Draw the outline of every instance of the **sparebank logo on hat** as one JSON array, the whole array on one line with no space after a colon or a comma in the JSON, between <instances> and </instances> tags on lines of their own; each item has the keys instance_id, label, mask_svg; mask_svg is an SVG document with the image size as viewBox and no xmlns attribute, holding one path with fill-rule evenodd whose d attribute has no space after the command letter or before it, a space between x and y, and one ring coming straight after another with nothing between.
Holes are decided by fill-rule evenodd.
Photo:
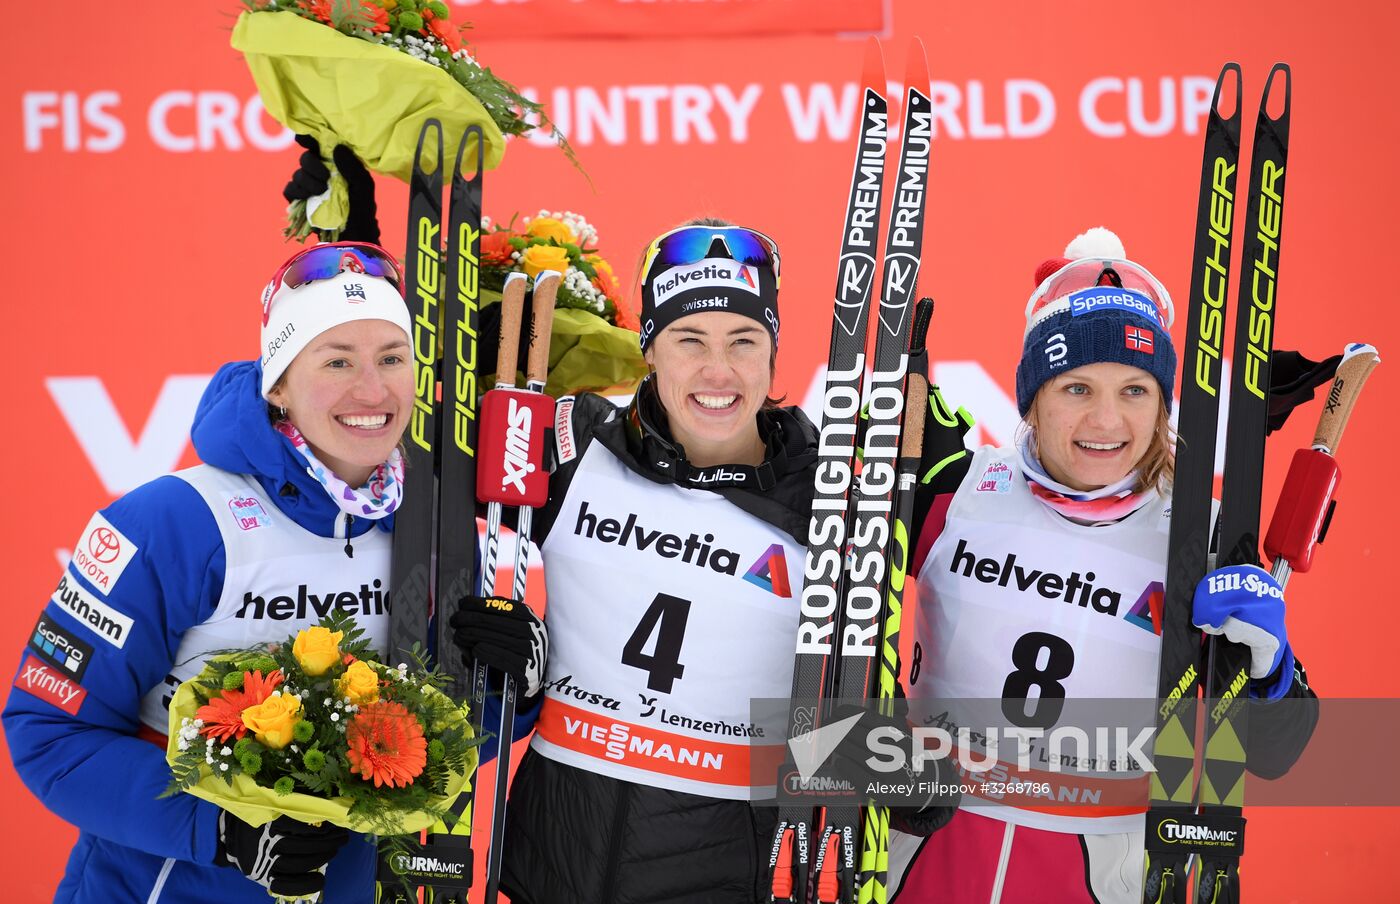
<instances>
[{"instance_id":1,"label":"sparebank logo on hat","mask_svg":"<svg viewBox=\"0 0 1400 904\"><path fill-rule=\"evenodd\" d=\"M1157 306L1145 295L1131 290L1105 286L1101 286L1078 291L1069 296L1070 313L1076 317L1106 309L1114 308L1128 311L1151 321L1166 330Z\"/></svg>"},{"instance_id":2,"label":"sparebank logo on hat","mask_svg":"<svg viewBox=\"0 0 1400 904\"><path fill-rule=\"evenodd\" d=\"M736 289L747 292L755 296L759 295L758 274L755 267L723 259L708 259L695 264L680 266L667 271L653 283L653 293L656 307L663 304L677 293L699 288L732 291Z\"/></svg>"}]
</instances>

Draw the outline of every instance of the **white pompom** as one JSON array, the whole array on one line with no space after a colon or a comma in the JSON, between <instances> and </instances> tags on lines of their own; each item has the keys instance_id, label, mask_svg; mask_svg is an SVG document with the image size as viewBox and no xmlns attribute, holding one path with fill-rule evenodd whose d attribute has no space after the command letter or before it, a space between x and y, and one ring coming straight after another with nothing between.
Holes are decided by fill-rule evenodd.
<instances>
[{"instance_id":1,"label":"white pompom","mask_svg":"<svg viewBox=\"0 0 1400 904\"><path fill-rule=\"evenodd\" d=\"M1100 226L1091 228L1077 236L1065 248L1065 257L1070 259L1097 258L1127 259L1123 244L1117 235L1106 228Z\"/></svg>"}]
</instances>

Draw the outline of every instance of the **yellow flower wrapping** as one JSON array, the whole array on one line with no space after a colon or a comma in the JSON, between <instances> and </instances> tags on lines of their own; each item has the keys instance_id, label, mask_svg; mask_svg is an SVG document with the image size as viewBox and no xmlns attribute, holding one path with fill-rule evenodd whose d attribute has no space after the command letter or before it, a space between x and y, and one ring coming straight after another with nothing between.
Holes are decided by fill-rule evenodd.
<instances>
[{"instance_id":1,"label":"yellow flower wrapping","mask_svg":"<svg viewBox=\"0 0 1400 904\"><path fill-rule=\"evenodd\" d=\"M367 831L369 827L349 815L350 799L342 797L326 799L298 792L282 796L242 774L234 776L230 785L206 768L203 778L184 792L220 806L256 828L284 815L307 824L329 823L359 832ZM200 704L194 688L203 675L182 683L177 691L169 710L167 761L173 764L179 754L178 738L183 719L193 719ZM467 755L467 770L464 774L452 773L445 796L432 798L432 805L447 808L464 791L470 789L468 778L477 766L478 750L472 746ZM426 812L403 813L398 820L399 834L413 834L431 826L434 822ZM464 722L466 714L464 705L459 711Z\"/></svg>"},{"instance_id":2,"label":"yellow flower wrapping","mask_svg":"<svg viewBox=\"0 0 1400 904\"><path fill-rule=\"evenodd\" d=\"M268 114L297 133L315 136L326 158L337 144L348 144L368 168L408 181L413 168L417 139L424 122L432 117L443 123L445 161L454 161L459 138L469 125L480 125L486 147L484 168L491 169L500 164L505 148L504 137L478 99L443 70L390 47L345 35L326 25L305 19L291 12L242 12L235 26L231 42L244 56ZM469 171L476 163L471 152L463 166Z\"/></svg>"}]
</instances>

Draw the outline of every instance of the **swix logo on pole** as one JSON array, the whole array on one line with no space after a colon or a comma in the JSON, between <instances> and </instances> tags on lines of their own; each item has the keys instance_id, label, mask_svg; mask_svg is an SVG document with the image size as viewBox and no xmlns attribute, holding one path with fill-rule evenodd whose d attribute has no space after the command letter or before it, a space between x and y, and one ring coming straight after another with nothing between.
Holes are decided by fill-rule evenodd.
<instances>
[{"instance_id":1,"label":"swix logo on pole","mask_svg":"<svg viewBox=\"0 0 1400 904\"><path fill-rule=\"evenodd\" d=\"M545 431L555 418L554 399L542 393L533 393L511 388L493 389L484 396L481 407L477 485L477 494L480 501L536 507L543 505L548 497L548 470L544 461Z\"/></svg>"},{"instance_id":2,"label":"swix logo on pole","mask_svg":"<svg viewBox=\"0 0 1400 904\"><path fill-rule=\"evenodd\" d=\"M516 399L511 399L508 408L504 463L504 473L500 487L504 491L512 487L522 496L526 495L525 477L537 469L530 459L530 438L531 412L529 408L519 405Z\"/></svg>"}]
</instances>

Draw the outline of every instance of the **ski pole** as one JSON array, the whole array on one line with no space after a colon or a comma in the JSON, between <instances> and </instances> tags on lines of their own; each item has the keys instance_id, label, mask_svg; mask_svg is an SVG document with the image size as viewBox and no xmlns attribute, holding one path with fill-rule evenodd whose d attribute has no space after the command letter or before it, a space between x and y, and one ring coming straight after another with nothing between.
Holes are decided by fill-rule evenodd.
<instances>
[{"instance_id":1,"label":"ski pole","mask_svg":"<svg viewBox=\"0 0 1400 904\"><path fill-rule=\"evenodd\" d=\"M510 274L505 289L511 299L511 308L503 307L497 385L483 400L483 429L482 460L477 489L478 498L488 503L486 548L483 563L483 587L494 586L502 505L511 504L518 506L517 532L510 598L524 605L529 559L529 538L534 508L544 503L548 495L548 475L544 465L544 432L553 419L553 400L544 393L553 311L561 277L556 271L543 271L535 280L525 390L518 390L514 384L526 275ZM502 861L507 784L509 779L517 690L513 677L504 676L498 736L491 831L487 857L485 904L494 904L498 896ZM476 664L475 681L481 682L481 664Z\"/></svg>"}]
</instances>

